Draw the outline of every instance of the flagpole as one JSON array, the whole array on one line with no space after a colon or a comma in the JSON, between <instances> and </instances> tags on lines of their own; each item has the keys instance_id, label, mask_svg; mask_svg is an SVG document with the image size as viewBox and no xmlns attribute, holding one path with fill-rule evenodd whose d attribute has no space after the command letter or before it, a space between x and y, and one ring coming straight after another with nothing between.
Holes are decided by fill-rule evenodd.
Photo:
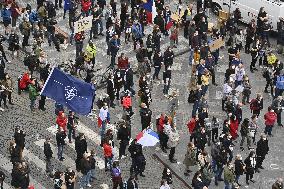
<instances>
[{"instance_id":1,"label":"flagpole","mask_svg":"<svg viewBox=\"0 0 284 189\"><path fill-rule=\"evenodd\" d=\"M53 72L55 68L55 66L54 66L51 71L45 83L44 84L44 85L40 93L41 96L42 94L42 93L44 90Z\"/></svg>"}]
</instances>

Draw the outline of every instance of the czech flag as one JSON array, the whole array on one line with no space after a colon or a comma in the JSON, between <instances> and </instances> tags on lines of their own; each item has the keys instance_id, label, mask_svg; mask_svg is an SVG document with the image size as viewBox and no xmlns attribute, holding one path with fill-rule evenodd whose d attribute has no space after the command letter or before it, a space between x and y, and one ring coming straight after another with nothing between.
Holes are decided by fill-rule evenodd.
<instances>
[{"instance_id":1,"label":"czech flag","mask_svg":"<svg viewBox=\"0 0 284 189\"><path fill-rule=\"evenodd\" d=\"M143 146L155 146L159 141L159 137L157 133L150 129L146 130L145 130L137 134L139 135L136 136L137 142L137 143L141 144Z\"/></svg>"},{"instance_id":2,"label":"czech flag","mask_svg":"<svg viewBox=\"0 0 284 189\"><path fill-rule=\"evenodd\" d=\"M143 2L142 7L145 9L147 13L147 19L148 23L152 23L154 22L154 18L155 18L157 14L156 10L155 1L153 0L146 0L148 1L144 3Z\"/></svg>"}]
</instances>

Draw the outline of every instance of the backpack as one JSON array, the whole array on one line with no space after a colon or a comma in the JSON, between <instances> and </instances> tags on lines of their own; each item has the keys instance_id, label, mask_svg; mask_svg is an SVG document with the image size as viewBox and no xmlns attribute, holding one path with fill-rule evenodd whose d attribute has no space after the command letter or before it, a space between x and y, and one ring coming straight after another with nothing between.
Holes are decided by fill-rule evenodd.
<instances>
[{"instance_id":1,"label":"backpack","mask_svg":"<svg viewBox=\"0 0 284 189\"><path fill-rule=\"evenodd\" d=\"M257 99L256 101L256 99L252 99L250 103L250 110L256 110L257 109L256 104Z\"/></svg>"}]
</instances>

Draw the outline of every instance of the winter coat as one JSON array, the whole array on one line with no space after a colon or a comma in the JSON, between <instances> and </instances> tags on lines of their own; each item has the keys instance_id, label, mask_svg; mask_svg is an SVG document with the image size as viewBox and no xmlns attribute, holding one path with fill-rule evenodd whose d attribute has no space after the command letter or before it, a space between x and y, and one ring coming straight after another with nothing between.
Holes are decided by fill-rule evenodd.
<instances>
[{"instance_id":1,"label":"winter coat","mask_svg":"<svg viewBox=\"0 0 284 189\"><path fill-rule=\"evenodd\" d=\"M260 139L257 143L256 151L256 155L259 156L263 157L267 154L268 154L269 149L268 140L266 139L267 140Z\"/></svg>"},{"instance_id":2,"label":"winter coat","mask_svg":"<svg viewBox=\"0 0 284 189\"><path fill-rule=\"evenodd\" d=\"M25 146L25 138L26 134L24 133L22 132L24 131L19 131L21 132L15 132L14 137L16 145L20 147L22 150Z\"/></svg>"},{"instance_id":3,"label":"winter coat","mask_svg":"<svg viewBox=\"0 0 284 189\"><path fill-rule=\"evenodd\" d=\"M238 120L231 120L230 123L230 133L231 135L233 140L235 140L238 136L238 124L239 126Z\"/></svg>"},{"instance_id":4,"label":"winter coat","mask_svg":"<svg viewBox=\"0 0 284 189\"><path fill-rule=\"evenodd\" d=\"M86 151L87 153L87 144L86 139L81 139L78 137L80 136L76 137L75 142L75 150L77 154L78 157L83 157L83 155Z\"/></svg>"},{"instance_id":5,"label":"winter coat","mask_svg":"<svg viewBox=\"0 0 284 189\"><path fill-rule=\"evenodd\" d=\"M57 146L61 146L66 144L65 143L66 133L62 132L57 132L56 134L56 138Z\"/></svg>"},{"instance_id":6,"label":"winter coat","mask_svg":"<svg viewBox=\"0 0 284 189\"><path fill-rule=\"evenodd\" d=\"M112 147L108 144L103 144L104 156L109 158L110 157L114 156L112 154Z\"/></svg>"},{"instance_id":7,"label":"winter coat","mask_svg":"<svg viewBox=\"0 0 284 189\"><path fill-rule=\"evenodd\" d=\"M83 175L86 175L91 169L91 165L88 159L82 158L80 161L80 170Z\"/></svg>"},{"instance_id":8,"label":"winter coat","mask_svg":"<svg viewBox=\"0 0 284 189\"><path fill-rule=\"evenodd\" d=\"M3 17L3 21L6 22L11 22L11 17L12 13L11 9L8 9L4 8L3 10L2 8L1 15Z\"/></svg>"},{"instance_id":9,"label":"winter coat","mask_svg":"<svg viewBox=\"0 0 284 189\"><path fill-rule=\"evenodd\" d=\"M81 4L82 10L81 8L82 12L88 12L90 9L91 5L91 1L89 0L82 0Z\"/></svg>"},{"instance_id":10,"label":"winter coat","mask_svg":"<svg viewBox=\"0 0 284 189\"><path fill-rule=\"evenodd\" d=\"M28 85L29 91L29 99L32 100L36 100L36 97L40 95L39 94L35 85L30 84Z\"/></svg>"},{"instance_id":11,"label":"winter coat","mask_svg":"<svg viewBox=\"0 0 284 189\"><path fill-rule=\"evenodd\" d=\"M248 156L244 161L246 168L246 173L252 173L252 174L254 173L254 169L256 164L256 158L255 156L251 157Z\"/></svg>"},{"instance_id":12,"label":"winter coat","mask_svg":"<svg viewBox=\"0 0 284 189\"><path fill-rule=\"evenodd\" d=\"M265 125L268 126L273 126L275 123L277 119L277 114L274 112L267 112L264 116L265 121Z\"/></svg>"},{"instance_id":13,"label":"winter coat","mask_svg":"<svg viewBox=\"0 0 284 189\"><path fill-rule=\"evenodd\" d=\"M63 118L62 113L63 115L63 111L59 111L56 121L56 124L60 127L64 129L64 131L66 131L67 121L67 119L65 115Z\"/></svg>"},{"instance_id":14,"label":"winter coat","mask_svg":"<svg viewBox=\"0 0 284 189\"><path fill-rule=\"evenodd\" d=\"M129 141L130 140L130 136L129 129L125 127L120 127L117 134L117 139L122 141Z\"/></svg>"},{"instance_id":15,"label":"winter coat","mask_svg":"<svg viewBox=\"0 0 284 189\"><path fill-rule=\"evenodd\" d=\"M196 125L196 121L195 118L190 118L192 119L188 122L187 126L190 134L194 134L193 133L195 130Z\"/></svg>"},{"instance_id":16,"label":"winter coat","mask_svg":"<svg viewBox=\"0 0 284 189\"><path fill-rule=\"evenodd\" d=\"M233 169L229 169L228 166L225 166L224 171L224 181L226 181L230 183L233 183L235 179L234 169L233 171Z\"/></svg>"},{"instance_id":17,"label":"winter coat","mask_svg":"<svg viewBox=\"0 0 284 189\"><path fill-rule=\"evenodd\" d=\"M243 160L235 160L234 165L235 163L235 175L243 175L244 171L244 166L245 166L243 162L241 161Z\"/></svg>"},{"instance_id":18,"label":"winter coat","mask_svg":"<svg viewBox=\"0 0 284 189\"><path fill-rule=\"evenodd\" d=\"M52 158L53 153L51 147L50 143L46 142L44 144L44 153L46 158L48 159Z\"/></svg>"},{"instance_id":19,"label":"winter coat","mask_svg":"<svg viewBox=\"0 0 284 189\"><path fill-rule=\"evenodd\" d=\"M117 65L119 69L127 70L125 69L127 69L129 65L129 61L127 57L124 59L120 57L118 59L118 65Z\"/></svg>"},{"instance_id":20,"label":"winter coat","mask_svg":"<svg viewBox=\"0 0 284 189\"><path fill-rule=\"evenodd\" d=\"M130 96L125 96L127 97L123 97L122 102L123 107L126 108L132 107L132 101Z\"/></svg>"},{"instance_id":21,"label":"winter coat","mask_svg":"<svg viewBox=\"0 0 284 189\"><path fill-rule=\"evenodd\" d=\"M71 5L71 0L64 0L64 10L69 10Z\"/></svg>"},{"instance_id":22,"label":"winter coat","mask_svg":"<svg viewBox=\"0 0 284 189\"><path fill-rule=\"evenodd\" d=\"M21 90L26 89L28 85L29 85L31 81L29 77L29 74L27 73L25 73L22 78L21 77L20 84L19 85Z\"/></svg>"},{"instance_id":23,"label":"winter coat","mask_svg":"<svg viewBox=\"0 0 284 189\"><path fill-rule=\"evenodd\" d=\"M16 148L12 147L10 150L11 161L12 163L19 162L23 159L22 158L21 155L22 151L20 147L18 146L14 147Z\"/></svg>"},{"instance_id":24,"label":"winter coat","mask_svg":"<svg viewBox=\"0 0 284 189\"><path fill-rule=\"evenodd\" d=\"M186 167L191 166L193 166L197 164L196 159L196 150L194 149L188 149L185 155L185 157L183 161L183 163Z\"/></svg>"}]
</instances>

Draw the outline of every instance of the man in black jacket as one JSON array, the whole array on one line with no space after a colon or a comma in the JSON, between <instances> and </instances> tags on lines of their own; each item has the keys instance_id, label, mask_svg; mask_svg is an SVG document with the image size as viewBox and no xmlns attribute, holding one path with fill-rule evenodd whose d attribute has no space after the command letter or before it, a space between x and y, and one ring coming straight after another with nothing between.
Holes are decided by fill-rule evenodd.
<instances>
[{"instance_id":1,"label":"man in black jacket","mask_svg":"<svg viewBox=\"0 0 284 189\"><path fill-rule=\"evenodd\" d=\"M137 139L134 139L131 143L131 144L128 149L128 151L129 151L131 155L132 163L130 169L130 175L132 175L132 173L137 169L136 160L136 156L137 158L139 154L142 153L142 147L141 145L137 143Z\"/></svg>"},{"instance_id":2,"label":"man in black jacket","mask_svg":"<svg viewBox=\"0 0 284 189\"><path fill-rule=\"evenodd\" d=\"M152 111L147 107L148 106L144 103L141 104L140 114L141 118L142 130L143 130L150 126L151 121Z\"/></svg>"},{"instance_id":3,"label":"man in black jacket","mask_svg":"<svg viewBox=\"0 0 284 189\"><path fill-rule=\"evenodd\" d=\"M51 161L51 159L53 155L53 154L50 143L50 138L46 138L46 141L44 143L44 152L46 160L46 173L48 173L50 177L53 177L52 173L53 169Z\"/></svg>"},{"instance_id":4,"label":"man in black jacket","mask_svg":"<svg viewBox=\"0 0 284 189\"><path fill-rule=\"evenodd\" d=\"M82 133L78 133L80 134L76 137L75 142L75 148L77 155L76 164L76 168L77 170L81 170L80 167L80 161L83 157L84 153L87 152L87 143L85 137L86 136Z\"/></svg>"},{"instance_id":5,"label":"man in black jacket","mask_svg":"<svg viewBox=\"0 0 284 189\"><path fill-rule=\"evenodd\" d=\"M65 142L66 134L63 129L63 128L60 127L60 128L56 134L56 139L58 150L58 158L61 162L62 161L66 158L63 157L63 153Z\"/></svg>"},{"instance_id":6,"label":"man in black jacket","mask_svg":"<svg viewBox=\"0 0 284 189\"><path fill-rule=\"evenodd\" d=\"M129 142L130 138L130 133L128 128L127 128L125 123L122 123L119 129L117 134L117 138L120 144L119 151L119 159L123 158L125 155L125 150Z\"/></svg>"},{"instance_id":7,"label":"man in black jacket","mask_svg":"<svg viewBox=\"0 0 284 189\"><path fill-rule=\"evenodd\" d=\"M255 168L256 172L260 172L259 169L259 168L261 169L265 169L262 166L262 164L265 158L266 154L268 154L269 149L268 142L268 141L265 134L262 134L260 139L257 143L256 152L256 163Z\"/></svg>"}]
</instances>

